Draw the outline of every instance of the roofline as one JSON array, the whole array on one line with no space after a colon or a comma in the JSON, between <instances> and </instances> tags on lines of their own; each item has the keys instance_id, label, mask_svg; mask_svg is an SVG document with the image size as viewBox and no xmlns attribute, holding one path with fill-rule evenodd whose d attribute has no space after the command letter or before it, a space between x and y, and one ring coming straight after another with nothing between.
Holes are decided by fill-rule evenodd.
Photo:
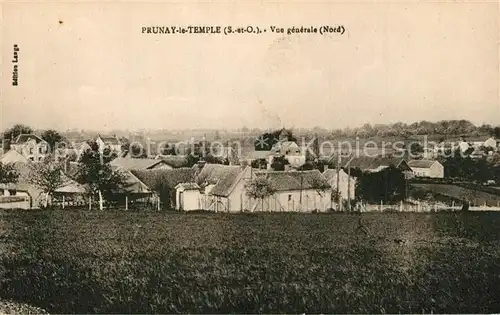
<instances>
[{"instance_id":1,"label":"roofline","mask_svg":"<svg viewBox=\"0 0 500 315\"><path fill-rule=\"evenodd\" d=\"M230 187L228 191L227 195L219 194L213 194L211 195L223 197L228 197L234 190L236 186L242 179L243 174L246 172L247 168L251 167L247 165L244 169L240 171L237 178Z\"/></svg>"}]
</instances>

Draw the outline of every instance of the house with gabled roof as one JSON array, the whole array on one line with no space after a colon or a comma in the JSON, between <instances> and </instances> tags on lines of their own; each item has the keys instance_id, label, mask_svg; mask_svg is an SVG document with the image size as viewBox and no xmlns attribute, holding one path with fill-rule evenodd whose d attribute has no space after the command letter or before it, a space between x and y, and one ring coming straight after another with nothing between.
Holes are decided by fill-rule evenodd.
<instances>
[{"instance_id":1,"label":"house with gabled roof","mask_svg":"<svg viewBox=\"0 0 500 315\"><path fill-rule=\"evenodd\" d=\"M34 162L37 161L42 161L49 153L49 144L44 140L38 136L34 134L20 134L10 143L11 150L14 150L21 154L28 159L28 161Z\"/></svg>"},{"instance_id":2,"label":"house with gabled roof","mask_svg":"<svg viewBox=\"0 0 500 315\"><path fill-rule=\"evenodd\" d=\"M168 164L162 159L137 158L126 158L119 157L114 159L110 163L110 165L118 168L124 170L141 170L162 169L172 169L173 167Z\"/></svg>"},{"instance_id":3,"label":"house with gabled roof","mask_svg":"<svg viewBox=\"0 0 500 315\"><path fill-rule=\"evenodd\" d=\"M28 158L27 158L16 150L10 150L2 156L0 158L0 162L4 164L8 164L20 162L21 163L27 163L29 162Z\"/></svg>"},{"instance_id":4,"label":"house with gabled roof","mask_svg":"<svg viewBox=\"0 0 500 315\"><path fill-rule=\"evenodd\" d=\"M275 192L274 194L262 200L250 200L248 210L252 212L257 211L287 212L292 211L300 212L325 211L332 207L331 186L323 175L318 170L302 171L263 171L255 172L255 176L261 176L267 179L270 185Z\"/></svg>"},{"instance_id":5,"label":"house with gabled roof","mask_svg":"<svg viewBox=\"0 0 500 315\"><path fill-rule=\"evenodd\" d=\"M412 160L408 162L408 164L412 170L416 177L442 178L444 178L444 166L439 162L435 160L429 160L426 159L422 160Z\"/></svg>"},{"instance_id":6,"label":"house with gabled roof","mask_svg":"<svg viewBox=\"0 0 500 315\"><path fill-rule=\"evenodd\" d=\"M121 153L121 145L122 145L120 141L115 135L111 136L103 136L99 134L96 139L96 141L98 145L101 152L106 148L108 148L116 152Z\"/></svg>"},{"instance_id":7,"label":"house with gabled roof","mask_svg":"<svg viewBox=\"0 0 500 315\"><path fill-rule=\"evenodd\" d=\"M250 166L232 166L216 164L206 164L201 169L196 176L195 182L199 185L203 194L201 203L202 209L219 212L239 212L244 210L245 204L247 199L246 195L245 186L252 176L252 170Z\"/></svg>"},{"instance_id":8,"label":"house with gabled roof","mask_svg":"<svg viewBox=\"0 0 500 315\"><path fill-rule=\"evenodd\" d=\"M164 169L132 170L131 171L134 175L159 196L162 204L162 208L169 209L175 209L179 207L176 201L176 186L180 184L189 182L194 183L195 181L196 169L183 167L184 168Z\"/></svg>"}]
</instances>

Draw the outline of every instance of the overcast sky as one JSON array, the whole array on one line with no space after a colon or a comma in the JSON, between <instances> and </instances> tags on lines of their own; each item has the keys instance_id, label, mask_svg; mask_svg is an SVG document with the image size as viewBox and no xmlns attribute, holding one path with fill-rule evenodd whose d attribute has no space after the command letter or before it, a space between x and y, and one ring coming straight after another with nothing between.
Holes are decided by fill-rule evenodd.
<instances>
[{"instance_id":1,"label":"overcast sky","mask_svg":"<svg viewBox=\"0 0 500 315\"><path fill-rule=\"evenodd\" d=\"M262 4L258 2L235 4L88 3L84 4L4 4L2 25L3 87L1 111L2 129L19 122L38 128L67 129L71 128L108 129L172 128L313 127L339 128L373 123L411 122L421 120L468 119L477 124L485 123L500 124L499 81L499 10L497 1L486 3L334 3ZM263 35L147 35L141 33L141 26L214 25L250 25L269 28ZM269 27L316 26L326 25L345 25L347 32L343 35L283 35L270 33ZM19 87L11 86L13 44L19 45Z\"/></svg>"}]
</instances>

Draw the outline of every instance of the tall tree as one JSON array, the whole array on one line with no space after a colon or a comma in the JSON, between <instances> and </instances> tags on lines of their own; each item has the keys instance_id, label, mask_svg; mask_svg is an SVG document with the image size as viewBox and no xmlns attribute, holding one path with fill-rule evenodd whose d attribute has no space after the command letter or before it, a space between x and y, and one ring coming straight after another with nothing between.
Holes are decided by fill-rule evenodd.
<instances>
[{"instance_id":1,"label":"tall tree","mask_svg":"<svg viewBox=\"0 0 500 315\"><path fill-rule=\"evenodd\" d=\"M373 173L363 173L358 179L356 183L356 195L361 199L373 202L392 202L402 200L405 198L406 181L404 175L400 170L393 166L390 166L379 172Z\"/></svg>"},{"instance_id":2,"label":"tall tree","mask_svg":"<svg viewBox=\"0 0 500 315\"><path fill-rule=\"evenodd\" d=\"M105 148L103 152L99 152L99 148L96 142L91 142L86 150L82 154L79 161L77 178L80 183L89 185L88 186L90 196L98 196L99 200L99 207L101 211L103 208L103 203L105 196L108 196L119 190L120 186L124 183L124 176L118 171L113 170L109 163L115 158L109 148Z\"/></svg>"},{"instance_id":3,"label":"tall tree","mask_svg":"<svg viewBox=\"0 0 500 315\"><path fill-rule=\"evenodd\" d=\"M49 151L50 153L54 153L56 149L59 145L64 140L63 136L58 133L57 131L50 129L45 131L44 131L41 136L42 139L46 141L49 145Z\"/></svg>"},{"instance_id":4,"label":"tall tree","mask_svg":"<svg viewBox=\"0 0 500 315\"><path fill-rule=\"evenodd\" d=\"M18 135L23 134L29 134L33 133L33 129L30 127L26 125L21 124L17 124L12 127L4 131L3 137L4 141L4 147L5 151L10 149L11 140L14 140Z\"/></svg>"},{"instance_id":5,"label":"tall tree","mask_svg":"<svg viewBox=\"0 0 500 315\"><path fill-rule=\"evenodd\" d=\"M258 176L248 182L245 187L245 192L247 196L252 198L261 200L261 205L263 211L264 209L264 199L274 194L276 191L272 184L267 177L263 176Z\"/></svg>"},{"instance_id":6,"label":"tall tree","mask_svg":"<svg viewBox=\"0 0 500 315\"><path fill-rule=\"evenodd\" d=\"M63 172L64 164L54 161L55 160L48 155L42 163L34 163L30 164L30 171L28 177L29 182L40 189L45 195L45 200L44 205L46 209L47 205L48 207L49 197L52 197L55 191L63 186L65 182Z\"/></svg>"}]
</instances>

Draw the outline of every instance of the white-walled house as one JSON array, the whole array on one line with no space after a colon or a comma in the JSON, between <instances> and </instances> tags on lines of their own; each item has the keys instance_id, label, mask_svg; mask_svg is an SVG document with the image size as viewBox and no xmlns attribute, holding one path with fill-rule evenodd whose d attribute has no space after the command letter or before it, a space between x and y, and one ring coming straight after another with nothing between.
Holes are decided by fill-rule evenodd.
<instances>
[{"instance_id":1,"label":"white-walled house","mask_svg":"<svg viewBox=\"0 0 500 315\"><path fill-rule=\"evenodd\" d=\"M351 200L354 200L355 196L355 192L356 178L352 176L349 179L349 175L342 169L339 169L339 192L341 199L346 200L350 197ZM326 179L332 188L332 191L337 189L337 169L328 169L323 172L323 175Z\"/></svg>"},{"instance_id":2,"label":"white-walled house","mask_svg":"<svg viewBox=\"0 0 500 315\"><path fill-rule=\"evenodd\" d=\"M220 212L240 212L244 210L248 201L246 194L245 186L252 177L252 168L249 166L232 166L216 164L205 164L196 177L196 183L202 188L201 205L204 210Z\"/></svg>"},{"instance_id":3,"label":"white-walled house","mask_svg":"<svg viewBox=\"0 0 500 315\"><path fill-rule=\"evenodd\" d=\"M30 161L35 162L42 161L46 157L49 152L49 145L47 142L36 135L32 134L19 134L15 139L10 145L11 149L16 151L21 154L25 157Z\"/></svg>"},{"instance_id":4,"label":"white-walled house","mask_svg":"<svg viewBox=\"0 0 500 315\"><path fill-rule=\"evenodd\" d=\"M180 183L175 187L176 191L176 210L183 211L188 211L199 210L201 209L200 196L200 187L195 183Z\"/></svg>"},{"instance_id":5,"label":"white-walled house","mask_svg":"<svg viewBox=\"0 0 500 315\"><path fill-rule=\"evenodd\" d=\"M102 152L105 148L109 148L113 151L120 153L121 151L121 143L117 137L115 136L110 137L106 137L99 135L98 134L96 141L99 147L99 150Z\"/></svg>"},{"instance_id":6,"label":"white-walled house","mask_svg":"<svg viewBox=\"0 0 500 315\"><path fill-rule=\"evenodd\" d=\"M414 173L416 177L442 178L444 178L444 166L439 162L435 160L412 160L408 162L408 164Z\"/></svg>"},{"instance_id":7,"label":"white-walled house","mask_svg":"<svg viewBox=\"0 0 500 315\"><path fill-rule=\"evenodd\" d=\"M297 212L326 211L332 206L331 195L331 187L326 180L318 170L302 171L294 171L278 171L256 172L254 176L263 176L269 180L270 185L274 188L275 192L273 195L262 200L251 199L249 203L250 207L246 209L252 212L257 211L288 212Z\"/></svg>"}]
</instances>

